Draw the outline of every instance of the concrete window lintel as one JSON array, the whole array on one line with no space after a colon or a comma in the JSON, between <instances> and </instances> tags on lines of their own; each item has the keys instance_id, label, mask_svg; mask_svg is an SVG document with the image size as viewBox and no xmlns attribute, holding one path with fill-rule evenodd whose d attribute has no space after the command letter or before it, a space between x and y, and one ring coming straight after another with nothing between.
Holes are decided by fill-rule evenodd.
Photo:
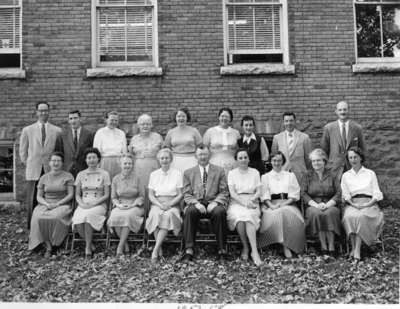
<instances>
[{"instance_id":1,"label":"concrete window lintel","mask_svg":"<svg viewBox=\"0 0 400 309\"><path fill-rule=\"evenodd\" d=\"M283 75L287 74L291 75L295 74L295 65L275 64L262 64L237 64L220 67L220 74L223 75L279 75Z\"/></svg>"},{"instance_id":2,"label":"concrete window lintel","mask_svg":"<svg viewBox=\"0 0 400 309\"><path fill-rule=\"evenodd\" d=\"M101 68L91 68L86 70L86 76L91 78L114 77L140 76L160 76L164 73L161 67L103 67Z\"/></svg>"},{"instance_id":3,"label":"concrete window lintel","mask_svg":"<svg viewBox=\"0 0 400 309\"><path fill-rule=\"evenodd\" d=\"M352 72L355 73L367 73L386 72L400 72L400 62L398 63L386 63L382 62L376 63L377 62L373 62L369 63L359 63L352 65Z\"/></svg>"}]
</instances>

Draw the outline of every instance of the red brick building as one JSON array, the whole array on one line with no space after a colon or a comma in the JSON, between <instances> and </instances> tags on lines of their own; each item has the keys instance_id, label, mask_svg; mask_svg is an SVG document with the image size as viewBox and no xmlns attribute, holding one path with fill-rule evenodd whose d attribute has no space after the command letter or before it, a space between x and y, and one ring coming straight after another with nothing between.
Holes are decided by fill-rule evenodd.
<instances>
[{"instance_id":1,"label":"red brick building","mask_svg":"<svg viewBox=\"0 0 400 309\"><path fill-rule=\"evenodd\" d=\"M323 124L335 119L334 108L339 99L349 101L351 116L364 126L368 146L367 165L377 172L382 189L389 199L400 199L399 121L400 115L400 1L339 0L335 1L313 0L167 0L0 0L0 189L2 198L15 198L19 200L23 197L23 171L15 155L21 128L35 120L34 105L38 100L47 100L51 105L51 121L58 125L65 125L69 109L80 109L85 122L95 129L103 123L103 112L114 108L122 113L122 127L128 131L139 115L145 112L152 115L156 130L162 133L174 125L171 114L179 106L187 106L193 114L193 124L202 130L217 123L216 111L224 105L233 108L235 127L244 114L254 115L258 123L258 131L271 136L280 130L280 116L285 111L294 111L298 117L298 127L311 135L315 147L319 145Z\"/></svg>"}]
</instances>

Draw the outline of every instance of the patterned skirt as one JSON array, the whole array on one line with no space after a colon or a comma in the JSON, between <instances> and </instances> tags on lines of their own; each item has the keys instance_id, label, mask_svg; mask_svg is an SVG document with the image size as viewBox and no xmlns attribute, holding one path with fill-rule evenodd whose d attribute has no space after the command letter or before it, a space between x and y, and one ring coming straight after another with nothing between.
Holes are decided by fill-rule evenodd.
<instances>
[{"instance_id":1,"label":"patterned skirt","mask_svg":"<svg viewBox=\"0 0 400 309\"><path fill-rule=\"evenodd\" d=\"M108 227L111 229L114 227L128 227L132 232L137 233L140 229L143 223L144 208L135 207L127 209L121 209L116 207L112 210L107 223Z\"/></svg>"},{"instance_id":2,"label":"patterned skirt","mask_svg":"<svg viewBox=\"0 0 400 309\"><path fill-rule=\"evenodd\" d=\"M102 228L104 224L105 219L106 209L104 206L99 205L94 207L87 209L82 208L78 206L75 211L72 218L72 223L73 229L75 225L86 223L89 223L94 230L100 231Z\"/></svg>"},{"instance_id":3,"label":"patterned skirt","mask_svg":"<svg viewBox=\"0 0 400 309\"><path fill-rule=\"evenodd\" d=\"M247 208L238 203L232 199L227 211L227 215L228 227L231 231L235 230L236 226L238 222L249 222L253 224L258 231L260 224L260 217L261 213L259 207L253 209L251 208ZM241 194L240 197L246 199L246 197L250 198L252 195L245 194Z\"/></svg>"},{"instance_id":4,"label":"patterned skirt","mask_svg":"<svg viewBox=\"0 0 400 309\"><path fill-rule=\"evenodd\" d=\"M68 205L62 205L50 210L49 211L45 205L37 205L33 212L31 220L31 227L29 237L28 249L31 250L43 242L48 241L54 246L59 246L64 240L68 233L68 229L71 222L70 216L71 212L71 207Z\"/></svg>"},{"instance_id":5,"label":"patterned skirt","mask_svg":"<svg viewBox=\"0 0 400 309\"><path fill-rule=\"evenodd\" d=\"M285 206L275 209L263 209L262 214L261 225L257 241L259 247L265 247L271 244L278 243L288 248L296 253L300 253L303 252L305 245L305 227L304 220L299 210L296 206Z\"/></svg>"},{"instance_id":6,"label":"patterned skirt","mask_svg":"<svg viewBox=\"0 0 400 309\"><path fill-rule=\"evenodd\" d=\"M340 227L341 229L340 222L340 210L336 207L333 206L323 211L314 207L309 206L306 210L306 229L309 234L313 236L317 236L319 232L333 232L337 235L341 234Z\"/></svg>"},{"instance_id":7,"label":"patterned skirt","mask_svg":"<svg viewBox=\"0 0 400 309\"><path fill-rule=\"evenodd\" d=\"M173 231L174 235L178 235L181 229L182 223L182 219L180 215L180 211L178 207L173 207L165 211L159 208L158 206L152 205L148 217L146 221L146 229L150 235L152 233L158 228L161 229L165 229L169 231ZM161 201L161 202L175 197L160 197L160 196L156 198Z\"/></svg>"},{"instance_id":8,"label":"patterned skirt","mask_svg":"<svg viewBox=\"0 0 400 309\"><path fill-rule=\"evenodd\" d=\"M353 207L347 206L345 209L342 221L344 227L348 237L351 234L355 234L361 237L362 241L369 246L375 242L378 238L382 231L384 222L384 216L382 212L377 205L361 209L360 210Z\"/></svg>"}]
</instances>

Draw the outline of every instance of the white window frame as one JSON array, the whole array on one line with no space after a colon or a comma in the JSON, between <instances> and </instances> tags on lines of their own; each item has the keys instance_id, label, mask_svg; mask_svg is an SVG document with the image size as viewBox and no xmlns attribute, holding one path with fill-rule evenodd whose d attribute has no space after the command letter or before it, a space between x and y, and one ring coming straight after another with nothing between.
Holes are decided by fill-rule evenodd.
<instances>
[{"instance_id":1,"label":"white window frame","mask_svg":"<svg viewBox=\"0 0 400 309\"><path fill-rule=\"evenodd\" d=\"M267 1L269 0L263 1L251 2L247 1L239 2L230 2L230 0L222 0L223 4L223 33L224 39L224 66L240 65L233 63L229 63L229 36L228 15L228 11L227 7L231 4L256 6L258 5L279 4L282 6L281 13L281 36L282 48L279 50L244 50L240 51L241 53L256 54L265 54L280 53L282 50L282 63L269 63L272 65L282 64L287 66L290 65L289 52L288 22L287 0ZM234 54L235 52L231 53Z\"/></svg>"},{"instance_id":2,"label":"white window frame","mask_svg":"<svg viewBox=\"0 0 400 309\"><path fill-rule=\"evenodd\" d=\"M358 55L357 34L356 5L368 5L391 4L400 4L399 2L382 0L363 2L359 2L359 0L353 0L353 9L354 31L354 42L355 50L354 48L356 63L359 64L364 64L368 65L377 64L400 64L400 57L359 57ZM381 33L381 42L383 39L383 33ZM372 71L377 70L372 67ZM381 23L380 27L382 27L382 19ZM366 70L369 71L369 69ZM353 70L354 72L354 67Z\"/></svg>"},{"instance_id":3,"label":"white window frame","mask_svg":"<svg viewBox=\"0 0 400 309\"><path fill-rule=\"evenodd\" d=\"M11 68L0 67L0 70L9 71L15 70L16 69L20 70L22 67L22 14L22 0L16 0L18 4L14 5L1 5L1 1L0 4L0 9L19 8L20 12L19 17L19 48L9 48L3 49L5 48L0 48L0 54L16 54L16 53L20 54L20 62L19 67L9 67ZM14 37L16 32L14 28Z\"/></svg>"},{"instance_id":4,"label":"white window frame","mask_svg":"<svg viewBox=\"0 0 400 309\"><path fill-rule=\"evenodd\" d=\"M141 61L115 61L100 62L100 53L98 41L99 41L99 33L97 15L97 7L108 7L108 5L100 5L99 0L92 0L91 4L91 22L92 30L91 28L92 44L92 68L100 68L127 67L159 67L158 54L158 19L157 0L149 0L153 9L153 23L152 30L153 28L152 39L152 59L153 59L152 63ZM120 5L118 6L125 7L133 7L139 5ZM111 5L116 8L118 5Z\"/></svg>"},{"instance_id":5,"label":"white window frame","mask_svg":"<svg viewBox=\"0 0 400 309\"><path fill-rule=\"evenodd\" d=\"M16 198L16 149L14 141L10 140L0 140L0 146L4 146L9 147L13 149L13 165L12 169L13 175L13 192L7 193L0 193L0 201L9 200L13 199L14 201Z\"/></svg>"}]
</instances>

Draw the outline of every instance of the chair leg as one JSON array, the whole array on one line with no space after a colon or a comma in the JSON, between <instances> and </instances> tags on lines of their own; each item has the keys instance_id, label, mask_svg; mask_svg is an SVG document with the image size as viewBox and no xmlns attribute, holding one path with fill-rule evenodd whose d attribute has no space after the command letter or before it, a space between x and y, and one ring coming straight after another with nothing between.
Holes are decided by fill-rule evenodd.
<instances>
[{"instance_id":1,"label":"chair leg","mask_svg":"<svg viewBox=\"0 0 400 309\"><path fill-rule=\"evenodd\" d=\"M71 243L71 249L70 253L73 254L74 249L75 237L75 233L73 232Z\"/></svg>"}]
</instances>

